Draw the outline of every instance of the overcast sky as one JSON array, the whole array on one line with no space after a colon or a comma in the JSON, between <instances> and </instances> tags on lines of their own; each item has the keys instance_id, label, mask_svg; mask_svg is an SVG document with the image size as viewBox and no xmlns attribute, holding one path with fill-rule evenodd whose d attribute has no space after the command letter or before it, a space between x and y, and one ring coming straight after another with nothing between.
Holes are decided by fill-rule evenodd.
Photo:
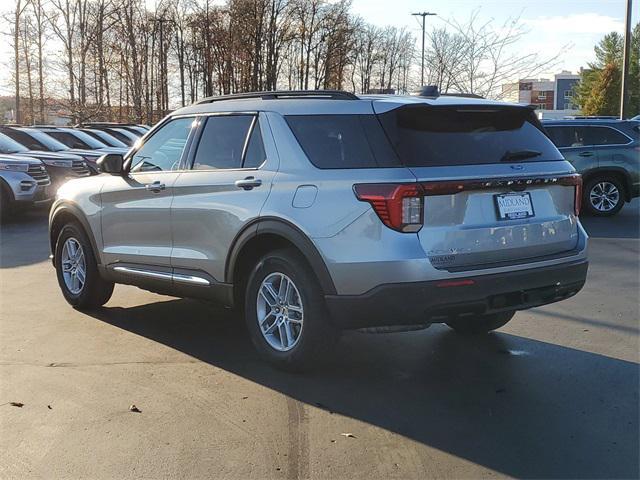
<instances>
[{"instance_id":1,"label":"overcast sky","mask_svg":"<svg viewBox=\"0 0 640 480\"><path fill-rule=\"evenodd\" d=\"M391 25L410 28L418 40L421 34L418 19L409 15L413 12L425 11L436 12L437 16L427 17L427 30L446 25L445 21L451 18L464 23L474 9L480 9L480 16L485 20L493 19L497 28L510 18L519 16L530 31L517 46L523 53L538 52L545 56L552 56L561 51L559 70L564 69L576 72L593 58L593 46L605 34L611 31L623 32L626 0L428 0L353 0L352 11L369 22L381 26ZM0 43L0 94L11 94L9 71L12 56L6 36ZM0 0L0 12L9 12L15 0ZM633 23L640 21L640 0L635 0L633 11ZM4 23L0 31L8 33L8 25ZM155 0L147 0L149 5L153 5Z\"/></svg>"}]
</instances>

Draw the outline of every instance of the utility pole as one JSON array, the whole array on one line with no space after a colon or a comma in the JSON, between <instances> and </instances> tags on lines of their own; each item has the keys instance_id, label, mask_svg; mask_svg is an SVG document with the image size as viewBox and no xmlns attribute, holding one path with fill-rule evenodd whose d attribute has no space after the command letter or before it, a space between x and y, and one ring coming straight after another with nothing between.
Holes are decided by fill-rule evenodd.
<instances>
[{"instance_id":1,"label":"utility pole","mask_svg":"<svg viewBox=\"0 0 640 480\"><path fill-rule=\"evenodd\" d=\"M424 85L424 70L425 48L425 16L434 16L438 14L430 12L419 12L417 13L412 13L413 16L418 16L422 17L422 25L421 23L422 31L422 43L421 64L421 87L425 86Z\"/></svg>"},{"instance_id":2,"label":"utility pole","mask_svg":"<svg viewBox=\"0 0 640 480\"><path fill-rule=\"evenodd\" d=\"M625 26L624 45L623 62L622 81L620 105L620 119L625 119L627 116L628 104L627 100L628 92L628 73L629 69L631 48L630 49L631 37L631 22L632 0L627 0Z\"/></svg>"}]
</instances>

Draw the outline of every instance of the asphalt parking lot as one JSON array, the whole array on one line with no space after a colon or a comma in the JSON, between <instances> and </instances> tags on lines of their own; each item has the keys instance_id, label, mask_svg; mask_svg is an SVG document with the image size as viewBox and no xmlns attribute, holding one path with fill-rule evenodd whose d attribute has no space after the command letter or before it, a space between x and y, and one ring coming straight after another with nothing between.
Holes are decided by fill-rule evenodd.
<instances>
[{"instance_id":1,"label":"asphalt parking lot","mask_svg":"<svg viewBox=\"0 0 640 480\"><path fill-rule=\"evenodd\" d=\"M280 373L259 362L242 328L230 312L199 302L160 296L120 285L105 309L89 314L75 311L62 300L48 256L46 216L34 214L1 228L0 247L0 479L47 478L323 478L366 479L448 477L638 478L639 462L639 203L637 199L615 218L583 220L591 236L588 284L578 296L564 302L519 313L507 327L478 341L458 337L445 327L434 326L424 331L381 335L350 333L345 336L328 367L307 376ZM134 403L141 413L128 411Z\"/></svg>"}]
</instances>

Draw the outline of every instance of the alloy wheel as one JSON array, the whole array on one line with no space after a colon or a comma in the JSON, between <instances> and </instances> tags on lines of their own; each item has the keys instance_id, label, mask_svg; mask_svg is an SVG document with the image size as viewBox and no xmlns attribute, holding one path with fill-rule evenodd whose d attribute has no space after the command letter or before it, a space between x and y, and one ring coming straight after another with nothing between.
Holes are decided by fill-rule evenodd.
<instances>
[{"instance_id":1,"label":"alloy wheel","mask_svg":"<svg viewBox=\"0 0 640 480\"><path fill-rule=\"evenodd\" d=\"M602 212L607 212L612 210L616 207L620 200L620 192L616 185L607 181L603 181L595 184L592 188L589 194L589 198L592 206L595 210Z\"/></svg>"},{"instance_id":2,"label":"alloy wheel","mask_svg":"<svg viewBox=\"0 0 640 480\"><path fill-rule=\"evenodd\" d=\"M86 279L86 264L84 252L82 247L78 240L70 236L65 242L62 250L61 259L61 265L64 282L70 293L77 295L82 292Z\"/></svg>"},{"instance_id":3,"label":"alloy wheel","mask_svg":"<svg viewBox=\"0 0 640 480\"><path fill-rule=\"evenodd\" d=\"M275 272L268 275L262 282L258 291L257 300L257 320L259 328L263 336L270 346L276 350L284 352L292 349L298 342L301 336L303 325L304 313L301 296L295 284L286 274Z\"/></svg>"}]
</instances>

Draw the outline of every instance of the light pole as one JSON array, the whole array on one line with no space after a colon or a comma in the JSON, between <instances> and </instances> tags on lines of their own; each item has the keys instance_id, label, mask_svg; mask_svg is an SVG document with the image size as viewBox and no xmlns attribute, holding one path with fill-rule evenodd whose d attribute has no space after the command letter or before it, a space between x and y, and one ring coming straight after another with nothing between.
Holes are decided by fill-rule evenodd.
<instances>
[{"instance_id":1,"label":"light pole","mask_svg":"<svg viewBox=\"0 0 640 480\"><path fill-rule=\"evenodd\" d=\"M424 85L424 68L425 46L425 16L434 16L438 14L430 12L418 12L416 13L412 13L413 16L418 16L422 17L422 42L421 65L421 87L425 86Z\"/></svg>"},{"instance_id":2,"label":"light pole","mask_svg":"<svg viewBox=\"0 0 640 480\"><path fill-rule=\"evenodd\" d=\"M622 80L620 106L620 119L624 119L627 117L628 103L626 99L628 91L628 75L630 59L630 54L631 50L630 46L631 38L631 22L632 0L627 0L626 13L625 27L624 44L623 61Z\"/></svg>"}]
</instances>

